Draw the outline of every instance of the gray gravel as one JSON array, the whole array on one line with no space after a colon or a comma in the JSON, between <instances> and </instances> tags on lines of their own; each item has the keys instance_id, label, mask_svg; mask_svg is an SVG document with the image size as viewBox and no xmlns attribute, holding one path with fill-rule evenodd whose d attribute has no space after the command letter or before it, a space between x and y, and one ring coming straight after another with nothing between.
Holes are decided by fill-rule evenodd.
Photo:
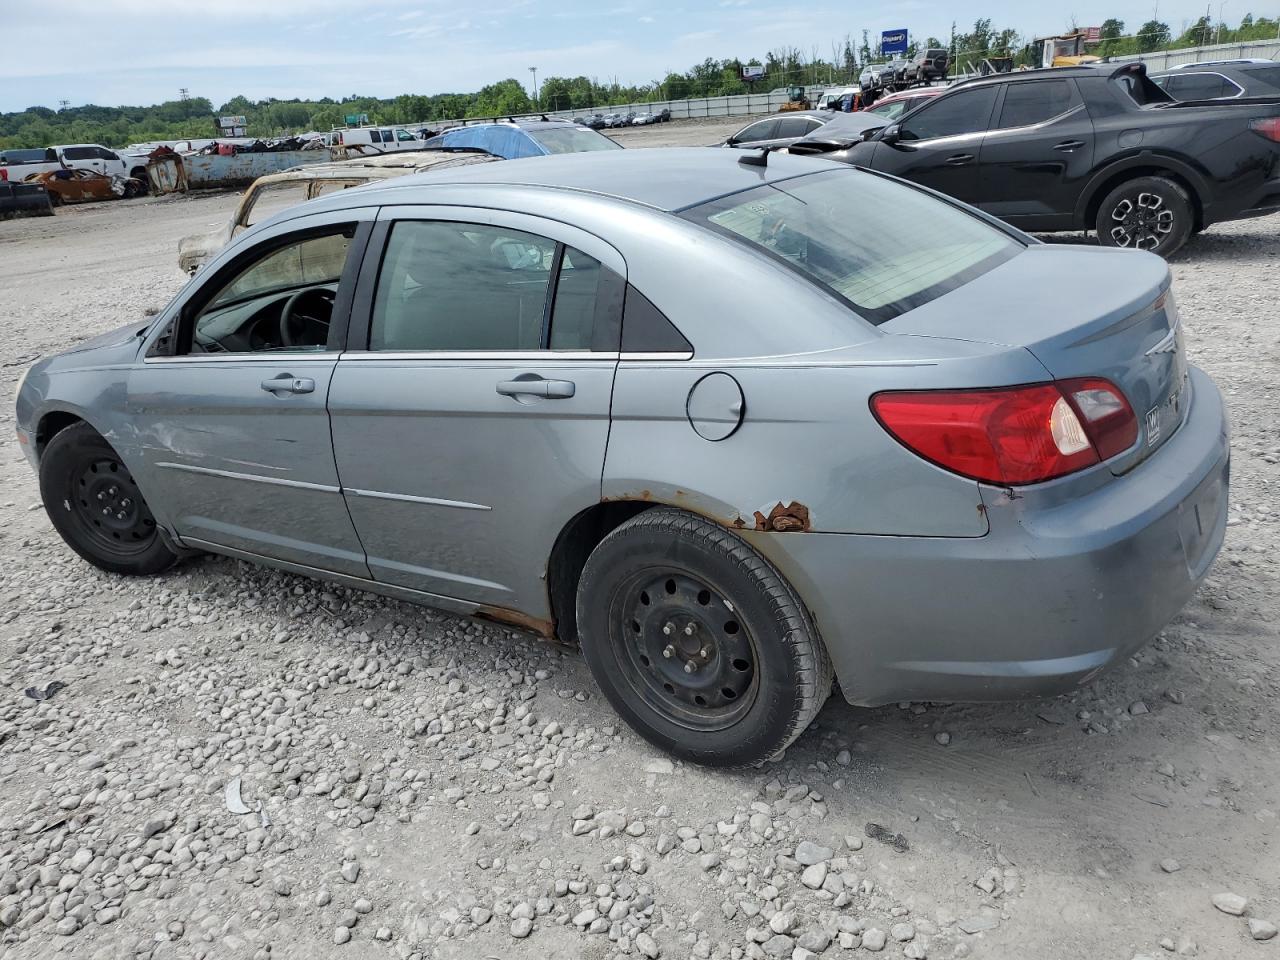
<instances>
[{"instance_id":1,"label":"gray gravel","mask_svg":"<svg viewBox=\"0 0 1280 960\"><path fill-rule=\"evenodd\" d=\"M1129 957L1136 954L1250 957L1273 949L1280 869L1274 850L1280 766L1275 737L1280 658L1277 520L1280 217L1210 229L1172 265L1193 358L1221 382L1233 411L1234 485L1228 545L1200 595L1149 649L1069 698L1032 704L973 706L906 704L867 712L833 700L785 759L753 774L716 774L662 758L631 734L599 698L577 654L511 631L219 558L198 559L157 580L126 580L94 572L60 543L41 511L35 481L6 428L0 466L0 957L143 957L736 958L882 955L909 958ZM6 419L17 374L32 358L143 315L177 290L176 239L224 220L235 198L221 195L103 204L0 225L0 312L9 334L0 353ZM229 812L224 788L238 776L247 814ZM21 691L53 679L68 685L40 703ZM910 843L863 842L868 823Z\"/></svg>"}]
</instances>

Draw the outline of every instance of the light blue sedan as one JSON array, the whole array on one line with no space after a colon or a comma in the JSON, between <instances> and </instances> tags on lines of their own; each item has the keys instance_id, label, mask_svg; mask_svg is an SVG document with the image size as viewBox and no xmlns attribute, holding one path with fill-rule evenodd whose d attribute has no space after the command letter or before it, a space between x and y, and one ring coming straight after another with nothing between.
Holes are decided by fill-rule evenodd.
<instances>
[{"instance_id":1,"label":"light blue sedan","mask_svg":"<svg viewBox=\"0 0 1280 960\"><path fill-rule=\"evenodd\" d=\"M349 190L294 207L237 237L157 316L33 365L17 393L17 423L52 522L73 550L108 572L157 575L190 552L218 552L576 641L608 699L637 731L666 750L706 765L750 765L780 754L811 722L837 680L854 705L911 700L987 700L1055 693L1090 679L1155 636L1193 594L1224 540L1229 451L1222 399L1208 376L1188 365L1167 265L1146 253L1043 245L957 202L891 178L807 157L695 149L597 152L478 165Z\"/></svg>"}]
</instances>

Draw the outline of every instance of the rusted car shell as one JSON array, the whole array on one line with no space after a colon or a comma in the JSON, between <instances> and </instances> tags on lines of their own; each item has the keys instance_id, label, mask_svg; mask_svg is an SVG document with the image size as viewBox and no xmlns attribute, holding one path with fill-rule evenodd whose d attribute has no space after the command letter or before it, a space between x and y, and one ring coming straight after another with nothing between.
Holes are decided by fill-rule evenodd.
<instances>
[{"instance_id":1,"label":"rusted car shell","mask_svg":"<svg viewBox=\"0 0 1280 960\"><path fill-rule=\"evenodd\" d=\"M259 177L244 192L228 224L212 232L185 236L179 243L179 266L185 273L194 274L214 255L251 224L254 208L267 190L284 185L296 184L298 188L296 202L300 203L326 193L409 174L499 159L485 153L448 151L415 151L307 165Z\"/></svg>"}]
</instances>

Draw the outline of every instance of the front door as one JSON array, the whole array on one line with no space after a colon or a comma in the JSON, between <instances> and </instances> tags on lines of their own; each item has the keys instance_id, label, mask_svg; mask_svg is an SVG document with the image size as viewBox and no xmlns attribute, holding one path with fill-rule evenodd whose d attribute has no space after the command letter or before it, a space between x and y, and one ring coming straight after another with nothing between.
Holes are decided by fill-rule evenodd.
<instances>
[{"instance_id":1,"label":"front door","mask_svg":"<svg viewBox=\"0 0 1280 960\"><path fill-rule=\"evenodd\" d=\"M980 158L981 209L1025 229L1053 230L1070 226L1081 188L1093 169L1094 135L1092 122L1073 80L1062 78L1007 83L997 119L983 141Z\"/></svg>"},{"instance_id":2,"label":"front door","mask_svg":"<svg viewBox=\"0 0 1280 960\"><path fill-rule=\"evenodd\" d=\"M384 208L377 233L387 237L371 299L362 286L356 300L371 301L365 350L351 350L339 360L329 397L337 470L374 579L485 606L512 609L540 619L548 618L546 563L559 530L576 514L599 501L619 336L625 266L614 248L573 227L518 214L471 208ZM357 343L359 318L353 316L351 345Z\"/></svg>"},{"instance_id":3,"label":"front door","mask_svg":"<svg viewBox=\"0 0 1280 960\"><path fill-rule=\"evenodd\" d=\"M211 279L197 288L175 314L172 332L163 330L128 379L128 405L133 417L133 434L128 441L141 468L140 483L157 517L171 525L183 540L367 578L363 552L345 505L333 458L326 399L337 361L360 246L373 212L347 212L291 221L263 235L259 242L225 265L211 264Z\"/></svg>"},{"instance_id":4,"label":"front door","mask_svg":"<svg viewBox=\"0 0 1280 960\"><path fill-rule=\"evenodd\" d=\"M874 142L874 151L855 147L854 162L861 162L862 152L871 153L870 165L874 168L926 186L968 203L976 202L979 194L978 160L983 139L986 134L997 93L996 86L984 86L943 95L909 115L898 127L896 140Z\"/></svg>"}]
</instances>

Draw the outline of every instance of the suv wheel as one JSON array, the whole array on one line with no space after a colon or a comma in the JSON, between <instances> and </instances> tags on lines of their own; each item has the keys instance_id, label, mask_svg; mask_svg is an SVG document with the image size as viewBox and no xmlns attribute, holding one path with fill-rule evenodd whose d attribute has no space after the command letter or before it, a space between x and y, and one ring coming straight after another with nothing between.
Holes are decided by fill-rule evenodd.
<instances>
[{"instance_id":1,"label":"suv wheel","mask_svg":"<svg viewBox=\"0 0 1280 960\"><path fill-rule=\"evenodd\" d=\"M831 662L802 604L775 569L740 538L713 523L681 511L661 508L644 512L611 532L589 556L577 593L577 621L583 654L599 686L616 710L641 736L668 752L697 763L715 766L753 766L780 755L807 727L832 691Z\"/></svg>"},{"instance_id":2,"label":"suv wheel","mask_svg":"<svg viewBox=\"0 0 1280 960\"><path fill-rule=\"evenodd\" d=\"M1135 178L1118 186L1103 199L1097 214L1096 228L1100 243L1106 246L1142 249L1168 257L1181 248L1191 234L1194 221L1194 213L1189 194L1178 183L1163 177L1150 176Z\"/></svg>"},{"instance_id":3,"label":"suv wheel","mask_svg":"<svg viewBox=\"0 0 1280 960\"><path fill-rule=\"evenodd\" d=\"M51 439L40 457L39 476L41 495L51 521L66 543L86 561L108 572L131 575L153 575L170 567L178 558L160 536L154 519L132 476L112 447L87 423L77 423L62 430Z\"/></svg>"}]
</instances>

